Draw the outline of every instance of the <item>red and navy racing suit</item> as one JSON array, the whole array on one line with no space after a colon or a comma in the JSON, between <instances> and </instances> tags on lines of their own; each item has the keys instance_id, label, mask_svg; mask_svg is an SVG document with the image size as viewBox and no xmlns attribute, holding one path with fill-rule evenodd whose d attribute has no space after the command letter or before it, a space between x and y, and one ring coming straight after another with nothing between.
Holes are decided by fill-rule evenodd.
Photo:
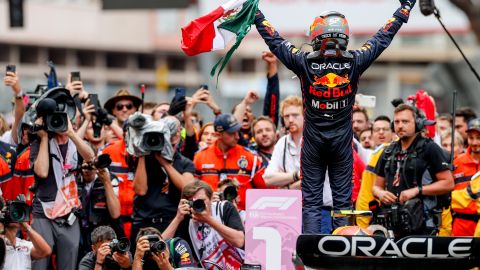
<instances>
[{"instance_id":1,"label":"red and navy racing suit","mask_svg":"<svg viewBox=\"0 0 480 270\"><path fill-rule=\"evenodd\" d=\"M384 50L388 47L394 36L403 24L407 22L409 15L408 9L399 8L388 22L369 40L358 50L349 51L351 58L308 58L309 53L298 50L289 42L283 39L265 18L261 11L257 13L255 23L258 31L272 52L284 65L295 73L300 80L303 99L305 119L303 137L303 145L301 155L301 164L303 203L303 227L304 233L320 233L322 198L326 170L328 169L333 197L334 209L351 209L353 156L351 144L353 135L351 120L353 106L360 76ZM335 227L346 225L346 219L338 219L333 222Z\"/></svg>"}]
</instances>

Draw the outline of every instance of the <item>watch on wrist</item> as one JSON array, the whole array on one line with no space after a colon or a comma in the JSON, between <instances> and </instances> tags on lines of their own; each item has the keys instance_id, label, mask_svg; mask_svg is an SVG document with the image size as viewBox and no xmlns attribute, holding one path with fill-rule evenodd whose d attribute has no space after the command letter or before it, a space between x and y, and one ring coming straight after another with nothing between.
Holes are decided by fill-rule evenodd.
<instances>
[{"instance_id":1,"label":"watch on wrist","mask_svg":"<svg viewBox=\"0 0 480 270\"><path fill-rule=\"evenodd\" d=\"M423 195L423 190L422 186L418 186L418 191L419 191L418 195L421 196Z\"/></svg>"},{"instance_id":2,"label":"watch on wrist","mask_svg":"<svg viewBox=\"0 0 480 270\"><path fill-rule=\"evenodd\" d=\"M23 99L24 94L23 93L21 90L19 93L15 94L15 99Z\"/></svg>"}]
</instances>

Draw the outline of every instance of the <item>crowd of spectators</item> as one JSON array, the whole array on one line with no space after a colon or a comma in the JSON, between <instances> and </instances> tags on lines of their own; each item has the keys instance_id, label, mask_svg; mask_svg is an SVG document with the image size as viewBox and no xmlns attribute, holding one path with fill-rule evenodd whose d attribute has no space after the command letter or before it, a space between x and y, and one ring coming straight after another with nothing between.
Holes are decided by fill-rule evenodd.
<instances>
[{"instance_id":1,"label":"crowd of spectators","mask_svg":"<svg viewBox=\"0 0 480 270\"><path fill-rule=\"evenodd\" d=\"M15 201L20 194L32 209L31 222L14 223L3 220L2 236L6 243L6 259L3 269L151 269L172 269L178 267L196 266L211 269L217 264L226 269L239 269L244 259L246 190L251 189L302 189L300 155L303 142L304 110L301 96L288 96L281 100L276 58L268 51L261 55L267 66L267 86L262 115L253 115L251 106L261 98L256 91L248 91L244 99L230 111L218 105L212 92L202 86L190 97L177 96L171 101L145 102L122 88L99 109L80 81L68 81L65 87L73 98L80 101L75 118L69 119L66 132L54 133L41 129L34 132L25 120L27 106L17 73L9 71L4 78L4 84L12 89L14 120L10 128L2 115L0 119L0 167L0 186L4 200ZM452 193L452 204L445 207L445 221L439 235L470 236L480 233L477 227L479 211L474 198L480 184L475 176L480 158L480 122L472 109L464 108L455 113L455 133L451 134L452 116L437 112L435 134L423 133L449 153L454 139L454 171L455 187ZM370 201L382 200L372 189L378 179L376 166L382 159L382 151L397 138L390 117L381 114L372 119L365 109L355 104L352 116L354 157L352 206L359 210L368 210ZM133 155L129 150L129 118L142 110L150 120L160 122L168 129L171 159L160 150L143 155ZM333 201L327 172L323 195L322 232L331 234ZM195 109L200 103L209 106L215 121L205 123ZM106 168L96 165L96 159L107 154L112 162ZM99 110L104 110L108 116L98 131ZM367 227L370 221L364 217L357 219L358 226ZM38 116L35 125L44 125L47 116Z\"/></svg>"}]
</instances>

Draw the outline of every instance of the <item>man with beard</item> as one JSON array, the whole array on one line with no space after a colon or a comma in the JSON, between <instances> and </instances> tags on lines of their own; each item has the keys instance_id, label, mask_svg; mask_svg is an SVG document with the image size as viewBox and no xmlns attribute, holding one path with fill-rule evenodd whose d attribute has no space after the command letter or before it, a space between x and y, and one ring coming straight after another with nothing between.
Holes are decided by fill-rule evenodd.
<instances>
[{"instance_id":1,"label":"man with beard","mask_svg":"<svg viewBox=\"0 0 480 270\"><path fill-rule=\"evenodd\" d=\"M476 118L476 114L473 110L473 109L468 107L465 107L458 109L455 114L455 129L460 133L463 138L465 143L465 147L469 146L468 145L468 136L466 131L468 128L468 123L472 120Z\"/></svg>"},{"instance_id":2,"label":"man with beard","mask_svg":"<svg viewBox=\"0 0 480 270\"><path fill-rule=\"evenodd\" d=\"M383 152L375 169L376 176L376 182L372 190L373 194L381 203L383 207L389 207L398 202L403 205L408 201L417 197L423 202L429 196L443 195L448 193L454 188L453 176L449 168L449 164L441 148L431 140L421 135L425 122L414 107L405 104L401 104L394 110L394 129L399 139L388 146ZM432 233L431 229L435 230L439 227L432 228L428 227L424 224L415 231L407 233L394 225L392 227L396 235L402 237L411 233L418 234L428 234ZM424 174L427 170L433 178L431 184L423 184L422 179ZM425 220L423 217L417 217Z\"/></svg>"},{"instance_id":3,"label":"man with beard","mask_svg":"<svg viewBox=\"0 0 480 270\"><path fill-rule=\"evenodd\" d=\"M252 125L252 134L255 140L257 147L257 153L262 159L262 167L267 167L271 159L274 148L276 141L276 129L275 125L270 117L264 116L260 116L259 118L255 119Z\"/></svg>"},{"instance_id":4,"label":"man with beard","mask_svg":"<svg viewBox=\"0 0 480 270\"><path fill-rule=\"evenodd\" d=\"M474 175L478 173L479 169L480 155L480 118L477 118L470 121L466 132L469 145L466 152L455 158L454 163L455 169L454 173L455 183L455 192L452 193L452 209L454 212L454 218L452 232L452 236L473 236L480 216L476 206L468 203L463 204L463 207L459 207L459 204L454 204L454 201L460 200L458 194L459 196L461 190L466 190L474 202L475 200L476 191L471 189L471 185L473 181Z\"/></svg>"},{"instance_id":5,"label":"man with beard","mask_svg":"<svg viewBox=\"0 0 480 270\"><path fill-rule=\"evenodd\" d=\"M304 121L303 112L303 107L301 98L297 96L289 96L281 102L280 112L281 116L284 120L285 126L289 133L278 140L274 148L270 162L263 176L264 179L267 186L281 187L295 189L300 189L301 185L300 178L300 154L303 137L303 125Z\"/></svg>"},{"instance_id":6,"label":"man with beard","mask_svg":"<svg viewBox=\"0 0 480 270\"><path fill-rule=\"evenodd\" d=\"M358 139L360 139L360 133L364 130L368 128L368 116L365 110L366 109L354 109L352 113L352 128L354 132L354 136Z\"/></svg>"}]
</instances>

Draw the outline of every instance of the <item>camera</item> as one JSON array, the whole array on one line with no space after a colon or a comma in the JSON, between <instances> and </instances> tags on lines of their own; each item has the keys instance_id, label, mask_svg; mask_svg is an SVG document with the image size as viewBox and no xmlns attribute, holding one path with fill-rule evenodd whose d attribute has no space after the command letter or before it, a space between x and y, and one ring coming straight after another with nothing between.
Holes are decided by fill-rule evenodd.
<instances>
[{"instance_id":1,"label":"camera","mask_svg":"<svg viewBox=\"0 0 480 270\"><path fill-rule=\"evenodd\" d=\"M93 135L95 138L99 138L101 134L101 132L103 125L105 125L109 126L112 122L113 120L108 116L108 112L103 108L102 108L98 99L98 95L96 94L89 94L90 104L92 104L95 106L95 110L93 114L96 117L92 121Z\"/></svg>"},{"instance_id":2,"label":"camera","mask_svg":"<svg viewBox=\"0 0 480 270\"><path fill-rule=\"evenodd\" d=\"M392 230L395 234L402 235L411 235L421 233L425 228L425 214L422 200L419 198L414 198L409 200L403 205L397 203L387 206L382 206L378 212L373 218L373 224L383 225L388 230Z\"/></svg>"},{"instance_id":3,"label":"camera","mask_svg":"<svg viewBox=\"0 0 480 270\"><path fill-rule=\"evenodd\" d=\"M30 219L30 206L25 202L25 198L23 195L19 195L15 201L7 201L5 209L3 203L0 205L2 209L0 212L0 222L6 224L11 223L15 223L28 222Z\"/></svg>"},{"instance_id":4,"label":"camera","mask_svg":"<svg viewBox=\"0 0 480 270\"><path fill-rule=\"evenodd\" d=\"M170 138L178 132L178 123L173 119L168 117L157 121L152 120L151 116L137 112L129 117L128 122L128 131L126 136L127 148L128 153L135 156L142 156L150 154L152 152L159 152L166 160L173 161L173 148L170 142Z\"/></svg>"},{"instance_id":5,"label":"camera","mask_svg":"<svg viewBox=\"0 0 480 270\"><path fill-rule=\"evenodd\" d=\"M158 235L147 235L146 238L149 242L150 246L150 252L154 252L156 253L165 251L167 246L165 242L163 240L162 241Z\"/></svg>"},{"instance_id":6,"label":"camera","mask_svg":"<svg viewBox=\"0 0 480 270\"><path fill-rule=\"evenodd\" d=\"M229 185L224 189L223 193L219 193L220 200L224 200L232 202L237 198L238 194L237 188L233 185Z\"/></svg>"},{"instance_id":7,"label":"camera","mask_svg":"<svg viewBox=\"0 0 480 270\"><path fill-rule=\"evenodd\" d=\"M194 201L188 201L189 206L195 211L195 212L200 213L206 210L206 206L204 200L200 199L198 199Z\"/></svg>"},{"instance_id":8,"label":"camera","mask_svg":"<svg viewBox=\"0 0 480 270\"><path fill-rule=\"evenodd\" d=\"M77 110L73 99L70 94L69 90L61 87L57 87L49 89L45 86L38 86L34 93L30 96L35 99L35 100L26 113L25 112L27 122L21 122L31 127L31 132L34 133L41 129L44 129L50 132L59 133L65 132L68 128L68 118L73 119L75 116ZM40 126L34 124L37 118L43 117L44 121L44 125Z\"/></svg>"},{"instance_id":9,"label":"camera","mask_svg":"<svg viewBox=\"0 0 480 270\"><path fill-rule=\"evenodd\" d=\"M119 239L114 239L110 242L109 246L112 254L115 252L123 253L127 253L129 251L130 247L130 241L126 238L123 238Z\"/></svg>"},{"instance_id":10,"label":"camera","mask_svg":"<svg viewBox=\"0 0 480 270\"><path fill-rule=\"evenodd\" d=\"M112 161L109 154L101 154L92 162L85 165L82 165L82 169L103 169L109 167Z\"/></svg>"}]
</instances>

